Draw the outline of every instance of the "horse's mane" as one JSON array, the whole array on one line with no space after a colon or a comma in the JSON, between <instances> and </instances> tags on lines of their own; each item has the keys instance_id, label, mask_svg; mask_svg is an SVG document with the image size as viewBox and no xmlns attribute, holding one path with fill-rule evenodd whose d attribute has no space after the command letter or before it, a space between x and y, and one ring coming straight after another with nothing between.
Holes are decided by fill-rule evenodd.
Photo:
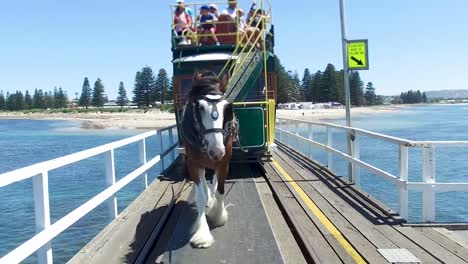
<instances>
[{"instance_id":1,"label":"horse's mane","mask_svg":"<svg viewBox=\"0 0 468 264\"><path fill-rule=\"evenodd\" d=\"M219 89L218 84L221 82L214 72L208 71L204 71L195 73L192 83L192 87L188 95L188 99L193 99L203 95L210 94L223 94Z\"/></svg>"}]
</instances>

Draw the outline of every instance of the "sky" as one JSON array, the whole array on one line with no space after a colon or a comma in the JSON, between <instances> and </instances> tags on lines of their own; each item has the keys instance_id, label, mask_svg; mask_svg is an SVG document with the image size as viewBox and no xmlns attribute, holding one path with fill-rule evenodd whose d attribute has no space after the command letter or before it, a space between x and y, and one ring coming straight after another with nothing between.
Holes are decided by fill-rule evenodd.
<instances>
[{"instance_id":1,"label":"sky","mask_svg":"<svg viewBox=\"0 0 468 264\"><path fill-rule=\"evenodd\" d=\"M72 1L56 0L18 0L12 1L2 0L0 4L0 90L6 91L43 89L50 90L55 86L65 88L70 98L75 98L75 92L80 92L84 77L88 77L92 83L98 78L102 79L109 98L113 99L117 96L118 84L123 81L129 95L134 87L135 72L146 66L151 66L155 72L164 67L172 74L170 42L171 11L168 6L176 1L168 0L76 0ZM468 89L468 0L435 1L431 0L395 0L391 1L359 0L346 0L347 39L369 39L369 70L360 72L364 82L372 81L378 94L395 95L405 90L418 89L423 91L446 89ZM270 0L273 7L273 21L275 25L276 43L275 51L286 68L298 72L301 77L306 67L312 72L325 69L327 63L333 63L338 70L343 66L339 12L339 0ZM240 6L247 10L250 6L251 0L240 0ZM221 9L227 5L220 4Z\"/></svg>"}]
</instances>

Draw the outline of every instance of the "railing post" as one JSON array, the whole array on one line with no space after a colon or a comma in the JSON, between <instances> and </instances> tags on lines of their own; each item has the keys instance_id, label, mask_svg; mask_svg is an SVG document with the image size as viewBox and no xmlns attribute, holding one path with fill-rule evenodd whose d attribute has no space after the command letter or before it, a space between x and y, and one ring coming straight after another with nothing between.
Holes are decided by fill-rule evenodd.
<instances>
[{"instance_id":1,"label":"railing post","mask_svg":"<svg viewBox=\"0 0 468 264\"><path fill-rule=\"evenodd\" d=\"M404 219L408 220L408 191L407 187L408 177L408 147L403 145L399 145L399 170L398 174L400 179L401 180L405 181L405 185L401 187L400 188L399 204L400 212L400 216Z\"/></svg>"},{"instance_id":2,"label":"railing post","mask_svg":"<svg viewBox=\"0 0 468 264\"><path fill-rule=\"evenodd\" d=\"M333 141L332 128L327 126L326 128L327 138L327 145L328 147L332 147ZM330 171L334 170L333 169L333 154L327 151L327 166Z\"/></svg>"},{"instance_id":3,"label":"railing post","mask_svg":"<svg viewBox=\"0 0 468 264\"><path fill-rule=\"evenodd\" d=\"M142 165L146 164L147 160L146 149L146 141L144 137L143 139L139 141L139 160L141 165ZM143 185L145 189L148 187L148 179L146 171L143 176Z\"/></svg>"},{"instance_id":4,"label":"railing post","mask_svg":"<svg viewBox=\"0 0 468 264\"><path fill-rule=\"evenodd\" d=\"M49 192L48 183L48 171L43 171L42 173L37 175L33 177L33 184L34 202L35 216L36 234L46 229L51 225L50 216ZM46 244L37 251L38 261L39 264L49 264L53 263L51 243L49 242Z\"/></svg>"},{"instance_id":5,"label":"railing post","mask_svg":"<svg viewBox=\"0 0 468 264\"><path fill-rule=\"evenodd\" d=\"M172 148L174 144L173 133L172 129L174 128L170 128L169 131L169 139L170 147ZM174 162L176 157L175 158L175 153L173 149L171 152L172 162Z\"/></svg>"},{"instance_id":6,"label":"railing post","mask_svg":"<svg viewBox=\"0 0 468 264\"><path fill-rule=\"evenodd\" d=\"M435 162L434 147L432 145L423 147L423 179L425 183L436 183L435 166ZM427 185L423 192L423 222L435 222L435 193L432 185Z\"/></svg>"},{"instance_id":7,"label":"railing post","mask_svg":"<svg viewBox=\"0 0 468 264\"><path fill-rule=\"evenodd\" d=\"M313 140L313 129L312 124L308 123L308 139ZM311 159L312 159L312 144L310 143L308 143L308 158Z\"/></svg>"},{"instance_id":8,"label":"railing post","mask_svg":"<svg viewBox=\"0 0 468 264\"><path fill-rule=\"evenodd\" d=\"M115 172L114 150L112 148L111 150L105 153L106 175L106 186L109 187L116 183ZM115 219L118 215L117 199L116 195L114 195L108 199L108 204L109 210L108 212L110 219Z\"/></svg>"},{"instance_id":9,"label":"railing post","mask_svg":"<svg viewBox=\"0 0 468 264\"><path fill-rule=\"evenodd\" d=\"M163 138L162 131L160 130L158 130L159 137L160 139L161 151L161 161L162 171L166 170L165 169L164 162L164 156L162 156L163 152L164 154L164 149Z\"/></svg>"},{"instance_id":10,"label":"railing post","mask_svg":"<svg viewBox=\"0 0 468 264\"><path fill-rule=\"evenodd\" d=\"M355 133L354 139L352 142L353 146L352 151L352 157L355 159L359 160L360 158L360 147L359 138ZM360 168L354 163L352 163L353 177L351 182L358 186L360 186Z\"/></svg>"}]
</instances>

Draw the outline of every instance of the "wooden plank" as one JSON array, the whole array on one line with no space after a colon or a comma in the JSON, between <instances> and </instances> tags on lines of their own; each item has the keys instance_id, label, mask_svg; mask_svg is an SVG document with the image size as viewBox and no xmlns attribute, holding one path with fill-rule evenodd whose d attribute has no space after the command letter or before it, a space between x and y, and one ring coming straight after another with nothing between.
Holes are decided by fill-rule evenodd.
<instances>
[{"instance_id":1,"label":"wooden plank","mask_svg":"<svg viewBox=\"0 0 468 264\"><path fill-rule=\"evenodd\" d=\"M279 200L291 221L310 257L315 263L343 263L339 257L329 244L328 241L311 221L307 214L300 205L281 178L271 166L268 162L264 167L268 177L271 179L274 191L278 196Z\"/></svg>"},{"instance_id":2,"label":"wooden plank","mask_svg":"<svg viewBox=\"0 0 468 264\"><path fill-rule=\"evenodd\" d=\"M386 259L379 253L377 251L377 246L369 241L373 238L377 241L378 244L387 248L395 248L394 244L383 236L375 236L379 234L372 225L366 225L367 220L345 205L334 193L326 196L323 196L313 187L322 183L318 181L311 181L305 178L303 173L301 176L296 170L297 164L281 159L274 159L287 171L294 180L297 180L297 184L301 187L320 209L333 223L342 234L363 257L370 263L387 263ZM345 206L340 207L340 209L352 214L358 224L362 228L358 230L341 214L344 213L339 211L331 205L341 204ZM319 221L302 202L303 207L318 226L321 226L321 232L324 228ZM339 249L343 248L339 243L338 245ZM345 256L350 256L345 251Z\"/></svg>"},{"instance_id":3,"label":"wooden plank","mask_svg":"<svg viewBox=\"0 0 468 264\"><path fill-rule=\"evenodd\" d=\"M419 245L432 255L441 261L447 263L455 264L456 263L466 263L466 262L437 243L433 241L422 233L414 228L410 227L394 226L395 229L415 243Z\"/></svg>"},{"instance_id":4,"label":"wooden plank","mask_svg":"<svg viewBox=\"0 0 468 264\"><path fill-rule=\"evenodd\" d=\"M434 230L440 233L453 241L454 241L465 248L467 248L468 250L468 240L454 232L445 228L434 228Z\"/></svg>"},{"instance_id":5,"label":"wooden plank","mask_svg":"<svg viewBox=\"0 0 468 264\"><path fill-rule=\"evenodd\" d=\"M315 171L311 171L305 168L302 168L300 164L298 164L299 169L295 169L304 180L308 180L309 184L313 186L329 202L331 206L335 207L346 219L353 223L357 223L356 227L361 230L360 227L366 223L373 226L371 236L367 236L368 232L366 233L366 237L372 241L378 248L392 248L396 247L405 248L411 252L423 262L437 263L440 262L416 244L388 225L384 224L372 224L363 216L357 211L352 209L347 202L346 202L340 198L344 197L351 201L355 201L349 194L343 193L338 198L338 194L334 193L325 183L318 181L319 179ZM388 247L390 246L380 243L383 241L390 241L394 246ZM334 186L338 192L342 192L342 188L338 188L341 187L331 183L333 188ZM286 161L287 164L292 164L296 163L295 161L288 159ZM285 154L279 153L283 156Z\"/></svg>"},{"instance_id":6,"label":"wooden plank","mask_svg":"<svg viewBox=\"0 0 468 264\"><path fill-rule=\"evenodd\" d=\"M265 179L263 178L254 178L258 192L264 208L266 212L268 219L275 237L278 243L279 248L282 255L285 263L292 263L296 264L307 263L292 233L273 196L273 194Z\"/></svg>"},{"instance_id":7,"label":"wooden plank","mask_svg":"<svg viewBox=\"0 0 468 264\"><path fill-rule=\"evenodd\" d=\"M465 248L449 238L434 230L433 228L429 227L420 227L415 229L421 232L427 237L428 237L440 245L456 255L462 259L467 260L468 260L468 249Z\"/></svg>"}]
</instances>

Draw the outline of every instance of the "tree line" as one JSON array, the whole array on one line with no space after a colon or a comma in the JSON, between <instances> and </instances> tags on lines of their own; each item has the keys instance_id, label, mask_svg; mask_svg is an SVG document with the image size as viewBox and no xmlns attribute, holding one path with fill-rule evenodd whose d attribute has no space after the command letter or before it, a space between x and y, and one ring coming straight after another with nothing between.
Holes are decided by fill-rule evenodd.
<instances>
[{"instance_id":1,"label":"tree line","mask_svg":"<svg viewBox=\"0 0 468 264\"><path fill-rule=\"evenodd\" d=\"M68 104L68 100L66 92L60 87L57 90L56 86L53 91L47 91L45 92L41 89L35 89L34 93L31 97L31 95L27 89L23 95L22 91L16 91L15 93L11 93L7 92L6 94L2 91L0 91L0 110L7 110L12 111L30 109L39 109L62 108L66 108Z\"/></svg>"},{"instance_id":2,"label":"tree line","mask_svg":"<svg viewBox=\"0 0 468 264\"><path fill-rule=\"evenodd\" d=\"M27 89L24 94L21 90L12 93L0 91L0 110L5 111L13 111L35 109L40 109L67 108L70 102L67 93L60 87L50 91L45 91L36 88L32 96ZM173 93L172 83L165 69L160 69L156 77L150 67L144 67L136 73L135 82L132 101L139 107L143 107L151 105L158 101L162 103L172 99ZM81 107L87 108L91 106L98 108L103 107L105 103L109 101L105 91L104 85L100 77L95 81L93 87L91 87L89 80L86 76L83 82L81 92L77 104ZM128 98L124 83L120 81L118 91L118 95L116 99L116 104L121 107L128 105L130 101Z\"/></svg>"},{"instance_id":3,"label":"tree line","mask_svg":"<svg viewBox=\"0 0 468 264\"><path fill-rule=\"evenodd\" d=\"M426 93L419 90L416 91L410 90L406 92L402 92L399 97L400 98L396 98L391 102L394 104L410 104L423 103L427 103L428 99Z\"/></svg>"},{"instance_id":4,"label":"tree line","mask_svg":"<svg viewBox=\"0 0 468 264\"><path fill-rule=\"evenodd\" d=\"M343 76L343 70L337 71L333 64L328 64L323 72L320 70L312 74L308 68L305 69L301 81L297 72L293 73L285 69L277 57L275 72L277 79L278 98L277 96L278 103L297 102L306 101L316 103L334 102L345 103ZM358 71L350 71L350 97L352 106L373 105L383 104L383 97L376 94L374 85L370 81L364 88L364 82L362 81Z\"/></svg>"}]
</instances>

